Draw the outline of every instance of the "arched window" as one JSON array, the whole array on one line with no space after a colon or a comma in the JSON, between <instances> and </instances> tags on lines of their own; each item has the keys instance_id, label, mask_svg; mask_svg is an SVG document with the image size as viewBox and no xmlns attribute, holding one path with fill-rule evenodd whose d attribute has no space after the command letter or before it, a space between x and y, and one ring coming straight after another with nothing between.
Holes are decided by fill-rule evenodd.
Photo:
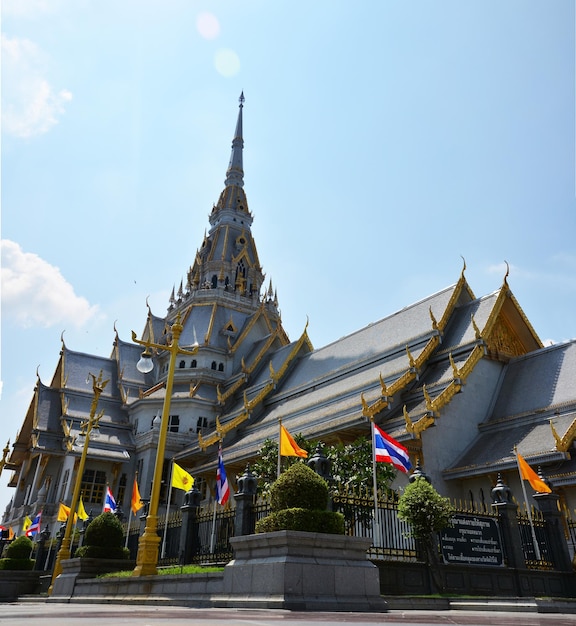
<instances>
[{"instance_id":1,"label":"arched window","mask_svg":"<svg viewBox=\"0 0 576 626\"><path fill-rule=\"evenodd\" d=\"M179 363L179 368L181 369L185 368L185 361L183 360L182 359Z\"/></svg>"},{"instance_id":2,"label":"arched window","mask_svg":"<svg viewBox=\"0 0 576 626\"><path fill-rule=\"evenodd\" d=\"M197 363L196 359L195 359L191 361L190 368L195 368L197 367Z\"/></svg>"},{"instance_id":3,"label":"arched window","mask_svg":"<svg viewBox=\"0 0 576 626\"><path fill-rule=\"evenodd\" d=\"M216 370L217 369L217 365L215 361L213 361L211 365L211 368L212 370Z\"/></svg>"},{"instance_id":4,"label":"arched window","mask_svg":"<svg viewBox=\"0 0 576 626\"><path fill-rule=\"evenodd\" d=\"M216 288L217 286L217 275L213 275L211 281L212 288Z\"/></svg>"},{"instance_id":5,"label":"arched window","mask_svg":"<svg viewBox=\"0 0 576 626\"><path fill-rule=\"evenodd\" d=\"M224 365L223 363L219 363L218 367L218 371L221 372L225 371L224 370Z\"/></svg>"}]
</instances>

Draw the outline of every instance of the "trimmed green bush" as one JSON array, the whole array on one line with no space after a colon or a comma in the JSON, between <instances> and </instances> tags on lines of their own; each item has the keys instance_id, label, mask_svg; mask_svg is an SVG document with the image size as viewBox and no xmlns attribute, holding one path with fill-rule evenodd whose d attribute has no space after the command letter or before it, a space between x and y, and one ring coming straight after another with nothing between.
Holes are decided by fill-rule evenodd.
<instances>
[{"instance_id":1,"label":"trimmed green bush","mask_svg":"<svg viewBox=\"0 0 576 626\"><path fill-rule=\"evenodd\" d=\"M271 532L282 530L288 530L337 534L345 534L344 518L342 514L326 510L329 496L328 483L304 463L299 462L292 465L273 483L270 492L270 498L272 513L256 523L256 533Z\"/></svg>"},{"instance_id":2,"label":"trimmed green bush","mask_svg":"<svg viewBox=\"0 0 576 626\"><path fill-rule=\"evenodd\" d=\"M28 537L24 536L20 536L9 544L6 550L6 557L14 559L29 559L34 545L32 540Z\"/></svg>"},{"instance_id":3,"label":"trimmed green bush","mask_svg":"<svg viewBox=\"0 0 576 626\"><path fill-rule=\"evenodd\" d=\"M33 541L29 538L25 536L20 536L8 545L5 551L6 558L0 559L0 570L32 570L36 561L30 558L33 548Z\"/></svg>"},{"instance_id":4,"label":"trimmed green bush","mask_svg":"<svg viewBox=\"0 0 576 626\"><path fill-rule=\"evenodd\" d=\"M98 546L80 546L75 552L75 557L80 558L91 558L114 559L129 559L130 555L129 549L124 547L119 547L109 548Z\"/></svg>"},{"instance_id":5,"label":"trimmed green bush","mask_svg":"<svg viewBox=\"0 0 576 626\"><path fill-rule=\"evenodd\" d=\"M128 559L130 554L128 549L123 547L124 539L122 524L115 515L109 512L105 512L95 518L88 526L85 532L85 538L84 545L77 549L75 553L76 557L104 558L111 559Z\"/></svg>"},{"instance_id":6,"label":"trimmed green bush","mask_svg":"<svg viewBox=\"0 0 576 626\"><path fill-rule=\"evenodd\" d=\"M290 529L289 530L335 534L344 534L345 530L344 516L340 513L335 513L327 511L311 510L299 508L291 508L272 513L268 516L260 520L256 524L256 533L271 532Z\"/></svg>"},{"instance_id":7,"label":"trimmed green bush","mask_svg":"<svg viewBox=\"0 0 576 626\"><path fill-rule=\"evenodd\" d=\"M270 499L272 510L277 511L292 508L299 508L311 510L325 510L328 502L328 487L327 482L305 464L301 462L293 465L281 475L272 485Z\"/></svg>"}]
</instances>

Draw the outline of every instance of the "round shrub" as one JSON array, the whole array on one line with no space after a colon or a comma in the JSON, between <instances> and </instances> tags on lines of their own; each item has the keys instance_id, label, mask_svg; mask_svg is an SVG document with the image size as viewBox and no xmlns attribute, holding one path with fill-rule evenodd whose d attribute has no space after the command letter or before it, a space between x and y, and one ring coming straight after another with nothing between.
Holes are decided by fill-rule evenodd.
<instances>
[{"instance_id":1,"label":"round shrub","mask_svg":"<svg viewBox=\"0 0 576 626\"><path fill-rule=\"evenodd\" d=\"M124 539L124 535L122 525L116 516L109 512L105 512L95 518L88 526L85 532L85 536L84 545L97 547L108 548L122 547Z\"/></svg>"},{"instance_id":2,"label":"round shrub","mask_svg":"<svg viewBox=\"0 0 576 626\"><path fill-rule=\"evenodd\" d=\"M326 510L329 496L328 483L304 463L295 463L286 470L273 484L270 491L270 498L272 513L256 523L256 533L288 530L337 534L345 534L344 518L342 514Z\"/></svg>"},{"instance_id":3,"label":"round shrub","mask_svg":"<svg viewBox=\"0 0 576 626\"><path fill-rule=\"evenodd\" d=\"M0 570L32 570L34 566L35 562L30 556L34 545L32 540L24 535L16 539L7 546L5 550L6 558L0 559Z\"/></svg>"},{"instance_id":4,"label":"round shrub","mask_svg":"<svg viewBox=\"0 0 576 626\"><path fill-rule=\"evenodd\" d=\"M326 510L329 492L327 482L304 463L296 463L282 473L271 487L270 498L271 506L273 511L278 511L286 509L297 508L312 510Z\"/></svg>"},{"instance_id":5,"label":"round shrub","mask_svg":"<svg viewBox=\"0 0 576 626\"><path fill-rule=\"evenodd\" d=\"M20 536L9 544L6 550L6 557L14 559L29 559L33 548L33 541L29 538L25 536Z\"/></svg>"}]
</instances>

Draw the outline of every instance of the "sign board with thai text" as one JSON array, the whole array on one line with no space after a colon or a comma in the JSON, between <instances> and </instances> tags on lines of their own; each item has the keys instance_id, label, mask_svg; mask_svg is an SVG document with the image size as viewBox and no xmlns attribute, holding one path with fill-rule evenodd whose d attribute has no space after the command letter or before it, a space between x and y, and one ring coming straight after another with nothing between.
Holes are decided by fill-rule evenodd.
<instances>
[{"instance_id":1,"label":"sign board with thai text","mask_svg":"<svg viewBox=\"0 0 576 626\"><path fill-rule=\"evenodd\" d=\"M498 526L495 519L480 516L457 514L452 517L452 526L441 531L440 535L442 556L444 563L500 566L504 565L504 559Z\"/></svg>"}]
</instances>

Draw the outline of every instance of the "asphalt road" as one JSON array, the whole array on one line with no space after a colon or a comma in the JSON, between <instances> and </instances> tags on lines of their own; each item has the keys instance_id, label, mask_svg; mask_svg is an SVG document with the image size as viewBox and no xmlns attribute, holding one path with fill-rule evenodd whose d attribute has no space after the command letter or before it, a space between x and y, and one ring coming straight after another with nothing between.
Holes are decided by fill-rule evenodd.
<instances>
[{"instance_id":1,"label":"asphalt road","mask_svg":"<svg viewBox=\"0 0 576 626\"><path fill-rule=\"evenodd\" d=\"M144 626L179 626L183 624L193 624L197 626L302 626L306 624L318 624L322 626L400 624L404 626L449 625L474 626L576 626L576 615L481 611L391 611L387 613L327 613L234 609L196 609L170 606L162 607L152 607L132 605L66 604L25 602L0 604L0 624L8 626L103 626L121 626L125 625Z\"/></svg>"}]
</instances>

